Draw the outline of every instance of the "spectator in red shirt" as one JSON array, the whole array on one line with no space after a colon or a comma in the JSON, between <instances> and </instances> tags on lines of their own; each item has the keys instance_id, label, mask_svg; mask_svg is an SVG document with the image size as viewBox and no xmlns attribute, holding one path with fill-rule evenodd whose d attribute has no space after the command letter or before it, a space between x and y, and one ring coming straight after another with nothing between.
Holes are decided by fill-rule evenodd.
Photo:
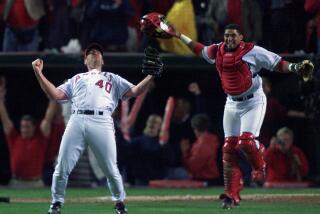
<instances>
[{"instance_id":1,"label":"spectator in red shirt","mask_svg":"<svg viewBox=\"0 0 320 214\"><path fill-rule=\"evenodd\" d=\"M203 180L208 181L209 184L217 184L219 181L219 175L220 175L217 163L217 153L219 145L220 144L217 136L209 132L210 121L207 115L203 114L198 114L193 117L191 121L191 125L196 136L196 142L191 146L188 141L181 141L181 149L183 156L183 163L188 172L190 173L193 179L199 180Z\"/></svg>"},{"instance_id":2,"label":"spectator in red shirt","mask_svg":"<svg viewBox=\"0 0 320 214\"><path fill-rule=\"evenodd\" d=\"M4 101L5 95L6 93L5 80L2 76L0 80L0 116L9 149L11 166L12 178L9 185L13 187L43 187L42 172L45 159L45 150L46 152L48 138L50 134L51 124L57 104L51 100L50 102L44 118L41 122L40 126L40 130L37 130L34 119L29 115L23 116L20 121L20 133L17 132L9 116Z\"/></svg>"},{"instance_id":3,"label":"spectator in red shirt","mask_svg":"<svg viewBox=\"0 0 320 214\"><path fill-rule=\"evenodd\" d=\"M265 153L265 160L267 164L267 171L266 182L293 182L302 181L302 178L308 174L309 168L307 159L305 155L301 149L293 145L294 137L293 131L286 127L282 127L277 132L277 136L271 139L270 146Z\"/></svg>"},{"instance_id":4,"label":"spectator in red shirt","mask_svg":"<svg viewBox=\"0 0 320 214\"><path fill-rule=\"evenodd\" d=\"M3 51L37 51L40 42L40 38L38 30L39 22L40 18L45 14L45 12L42 0L7 0L2 2L3 11L0 11L6 24L6 26L3 38Z\"/></svg>"}]
</instances>

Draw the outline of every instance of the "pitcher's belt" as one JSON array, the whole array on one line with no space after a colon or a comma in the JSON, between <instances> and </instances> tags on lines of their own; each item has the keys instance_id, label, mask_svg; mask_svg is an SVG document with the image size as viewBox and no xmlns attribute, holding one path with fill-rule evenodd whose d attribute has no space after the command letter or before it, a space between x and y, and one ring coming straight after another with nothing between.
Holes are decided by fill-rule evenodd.
<instances>
[{"instance_id":1,"label":"pitcher's belt","mask_svg":"<svg viewBox=\"0 0 320 214\"><path fill-rule=\"evenodd\" d=\"M231 97L231 100L236 101L243 101L248 100L254 97L254 96L255 95L251 94L246 96L234 98Z\"/></svg>"},{"instance_id":2,"label":"pitcher's belt","mask_svg":"<svg viewBox=\"0 0 320 214\"><path fill-rule=\"evenodd\" d=\"M111 113L111 109L103 110L97 110L81 109L74 109L76 110L72 110L72 114L77 114L92 115L101 115L99 116L106 115L108 111L109 115Z\"/></svg>"}]
</instances>

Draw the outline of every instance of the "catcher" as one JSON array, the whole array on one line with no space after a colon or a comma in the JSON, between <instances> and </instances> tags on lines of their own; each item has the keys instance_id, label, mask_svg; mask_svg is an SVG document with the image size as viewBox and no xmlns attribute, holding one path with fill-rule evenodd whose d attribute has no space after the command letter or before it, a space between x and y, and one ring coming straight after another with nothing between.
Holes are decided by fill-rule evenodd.
<instances>
[{"instance_id":1,"label":"catcher","mask_svg":"<svg viewBox=\"0 0 320 214\"><path fill-rule=\"evenodd\" d=\"M223 208L229 209L240 203L240 192L243 187L241 180L242 177L239 165L240 152L245 156L252 167L252 180L258 182L263 182L265 178L265 171L266 165L263 158L264 146L257 140L265 114L266 108L266 97L262 89L262 80L258 73L263 68L267 70L283 73L294 73L302 77L304 81L309 81L312 77L314 66L312 62L307 60L297 63L292 63L285 60L280 56L254 44L243 41L244 36L239 25L234 24L226 25L224 33L224 41L218 44L214 44L207 46L197 42L193 41L187 36L179 32L170 24L166 22L163 15L155 13L144 15L141 22L141 30L149 35L164 38L170 38L174 37L181 40L185 44L197 55L202 56L209 64L215 64L215 69L218 73L221 80L222 86L224 91L227 95L223 119L224 137L225 137L223 149L223 172L225 191L220 197Z\"/></svg>"}]
</instances>

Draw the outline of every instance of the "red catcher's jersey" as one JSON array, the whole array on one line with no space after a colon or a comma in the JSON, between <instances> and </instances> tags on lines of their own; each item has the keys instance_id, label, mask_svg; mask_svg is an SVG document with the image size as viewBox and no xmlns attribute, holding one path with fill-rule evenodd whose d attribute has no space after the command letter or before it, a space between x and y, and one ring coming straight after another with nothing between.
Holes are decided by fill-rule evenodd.
<instances>
[{"instance_id":1,"label":"red catcher's jersey","mask_svg":"<svg viewBox=\"0 0 320 214\"><path fill-rule=\"evenodd\" d=\"M250 43L241 42L239 46L235 51L231 52L226 52L224 48L225 43L221 43L218 47L216 58L216 67L218 71L219 75L221 79L223 89L225 93L229 94L234 96L239 95L246 91L251 87L252 83L252 73L248 65L242 59L243 56L251 50L254 46L254 44Z\"/></svg>"}]
</instances>

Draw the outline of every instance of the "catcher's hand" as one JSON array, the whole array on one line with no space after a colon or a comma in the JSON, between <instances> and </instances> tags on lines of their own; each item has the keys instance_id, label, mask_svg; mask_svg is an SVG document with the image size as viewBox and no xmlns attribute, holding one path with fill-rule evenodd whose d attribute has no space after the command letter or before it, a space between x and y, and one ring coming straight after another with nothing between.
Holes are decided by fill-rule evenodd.
<instances>
[{"instance_id":1,"label":"catcher's hand","mask_svg":"<svg viewBox=\"0 0 320 214\"><path fill-rule=\"evenodd\" d=\"M143 61L142 68L142 72L145 74L152 75L156 77L160 77L162 73L163 69L163 65L161 57L160 58L159 53L155 48L149 47L147 47L144 51L145 55Z\"/></svg>"},{"instance_id":2,"label":"catcher's hand","mask_svg":"<svg viewBox=\"0 0 320 214\"><path fill-rule=\"evenodd\" d=\"M172 25L166 20L164 15L156 12L152 12L143 16L140 21L140 29L141 31L149 36L159 38L165 39L169 39L173 37L179 37L180 33L176 31L173 25Z\"/></svg>"},{"instance_id":3,"label":"catcher's hand","mask_svg":"<svg viewBox=\"0 0 320 214\"><path fill-rule=\"evenodd\" d=\"M303 80L306 82L310 80L312 80L313 77L314 67L313 63L309 60L303 60L303 61L294 65L294 71L300 76L302 76Z\"/></svg>"},{"instance_id":4,"label":"catcher's hand","mask_svg":"<svg viewBox=\"0 0 320 214\"><path fill-rule=\"evenodd\" d=\"M181 33L177 31L173 25L168 21L164 18L166 17L162 17L161 20L160 24L160 28L163 32L164 36L165 34L167 38L175 37L179 37Z\"/></svg>"}]
</instances>

